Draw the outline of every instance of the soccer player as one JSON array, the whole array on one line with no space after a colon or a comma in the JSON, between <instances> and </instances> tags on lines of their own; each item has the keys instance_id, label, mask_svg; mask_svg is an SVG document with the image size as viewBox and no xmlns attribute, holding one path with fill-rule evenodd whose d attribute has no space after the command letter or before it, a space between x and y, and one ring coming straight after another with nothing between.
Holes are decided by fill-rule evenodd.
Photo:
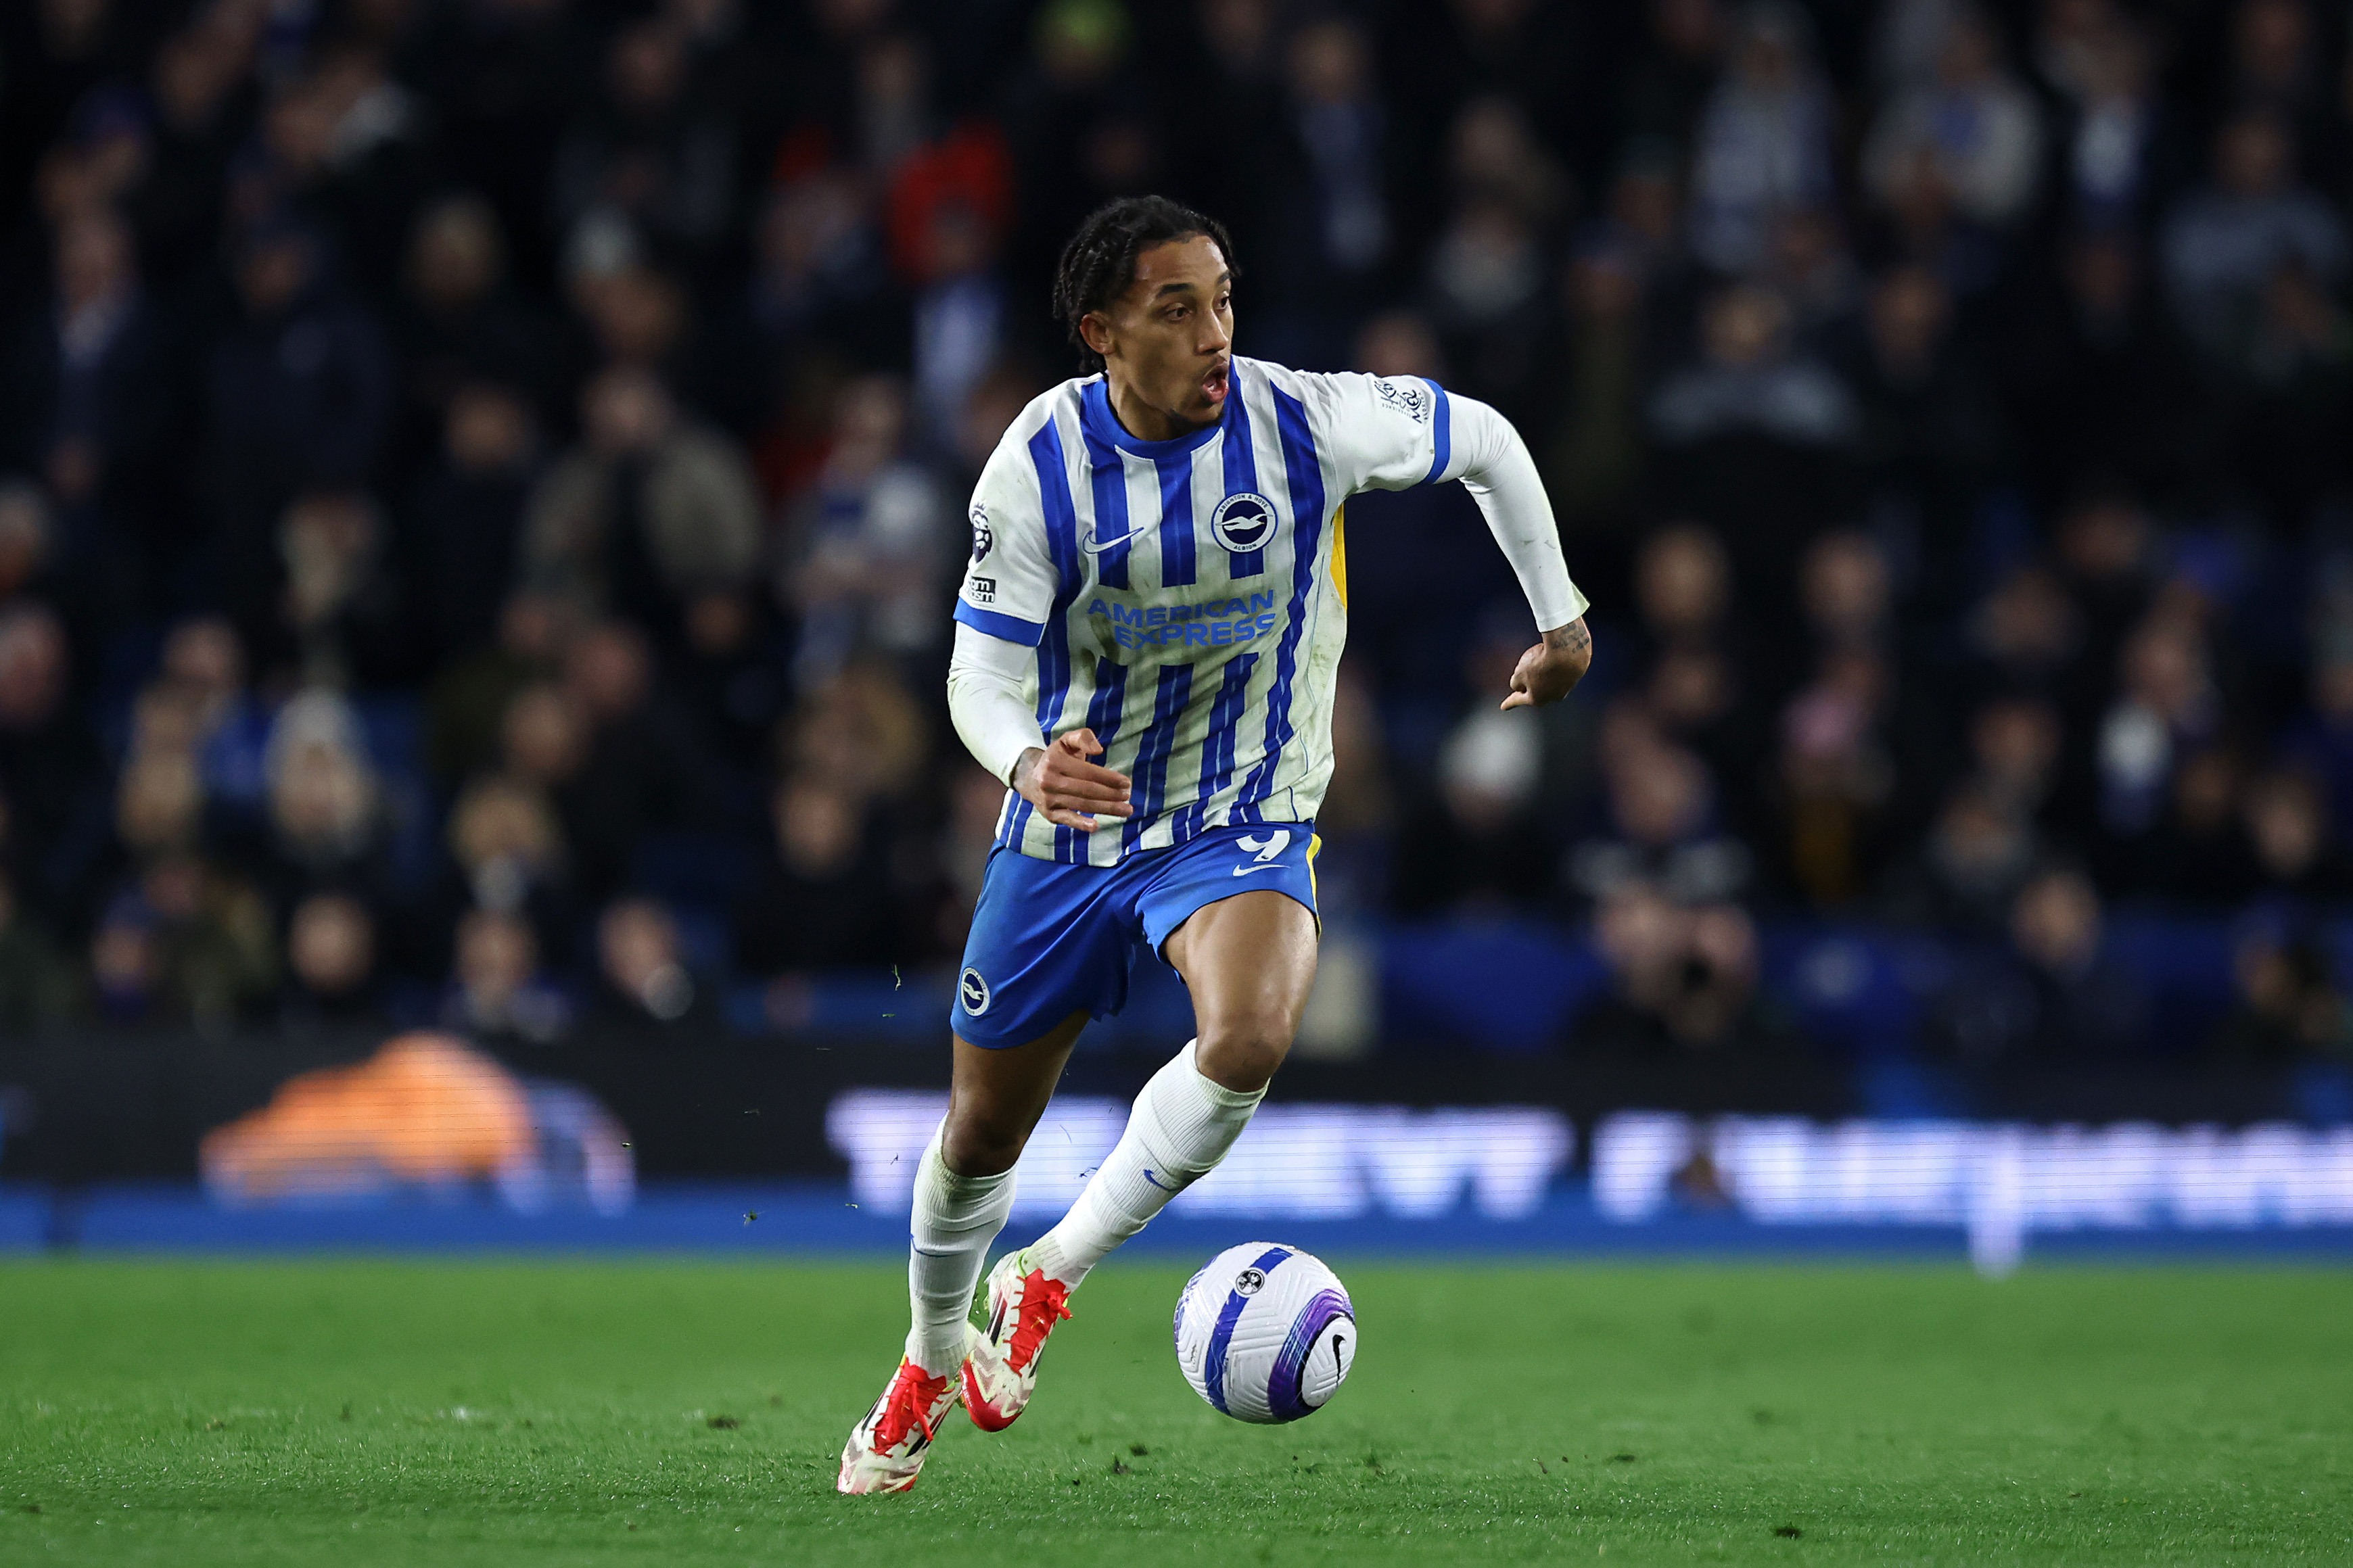
<instances>
[{"instance_id":1,"label":"soccer player","mask_svg":"<svg viewBox=\"0 0 2353 1568\"><path fill-rule=\"evenodd\" d=\"M1220 224L1159 196L1113 202L1087 218L1061 255L1053 301L1089 371L1029 404L987 463L970 509L973 551L959 595L947 697L959 736L1008 788L950 1016L954 1060L949 1110L922 1157L914 1186L910 1275L913 1323L901 1365L844 1448L838 1484L843 1493L904 1490L958 1398L984 1430L1003 1430L1033 1392L1041 1348L1090 1269L1219 1162L1250 1119L1292 1043L1314 980L1318 936L1313 821L1333 769L1330 726L1347 614L1344 502L1358 490L1462 480L1518 576L1541 636L1517 663L1505 710L1561 700L1588 668L1591 647L1546 497L1522 439L1493 409L1418 379L1303 373L1233 355L1232 248ZM1059 1225L993 1268L977 1307L975 1285L1014 1201L1013 1168L1084 1025L1123 1007L1132 965L1145 948L1176 970L1190 992L1198 1034L1148 1081L1115 1148Z\"/></svg>"}]
</instances>

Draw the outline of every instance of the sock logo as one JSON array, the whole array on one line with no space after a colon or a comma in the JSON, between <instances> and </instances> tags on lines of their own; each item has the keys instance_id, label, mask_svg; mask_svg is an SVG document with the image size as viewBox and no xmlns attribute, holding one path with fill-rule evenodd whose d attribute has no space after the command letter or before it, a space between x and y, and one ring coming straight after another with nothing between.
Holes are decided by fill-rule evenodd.
<instances>
[{"instance_id":1,"label":"sock logo","mask_svg":"<svg viewBox=\"0 0 2353 1568\"><path fill-rule=\"evenodd\" d=\"M986 1013L992 1000L990 987L976 967L966 966L960 976L958 987L959 1001L965 1012L970 1016L978 1016Z\"/></svg>"},{"instance_id":2,"label":"sock logo","mask_svg":"<svg viewBox=\"0 0 2353 1568\"><path fill-rule=\"evenodd\" d=\"M1182 1191L1182 1184L1172 1185L1161 1181L1149 1167L1144 1169L1143 1173L1147 1182L1159 1189L1172 1193Z\"/></svg>"}]
</instances>

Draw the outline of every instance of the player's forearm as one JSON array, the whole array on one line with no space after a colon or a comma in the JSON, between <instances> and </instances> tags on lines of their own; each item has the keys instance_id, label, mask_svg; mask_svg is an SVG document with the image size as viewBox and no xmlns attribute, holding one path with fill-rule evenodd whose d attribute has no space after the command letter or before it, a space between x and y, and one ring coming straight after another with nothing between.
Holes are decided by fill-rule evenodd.
<instances>
[{"instance_id":1,"label":"player's forearm","mask_svg":"<svg viewBox=\"0 0 2353 1568\"><path fill-rule=\"evenodd\" d=\"M1458 396L1451 399L1452 436L1467 461L1461 479L1481 509L1496 541L1517 575L1540 630L1549 633L1565 628L1583 616L1588 604L1567 573L1552 510L1534 461L1515 428L1493 407L1474 399Z\"/></svg>"},{"instance_id":2,"label":"player's forearm","mask_svg":"<svg viewBox=\"0 0 2353 1568\"><path fill-rule=\"evenodd\" d=\"M1025 752L1041 747L1044 740L1025 689L1036 658L1033 651L961 624L957 625L947 681L948 704L956 731L974 757L997 778L1010 784L1015 768Z\"/></svg>"}]
</instances>

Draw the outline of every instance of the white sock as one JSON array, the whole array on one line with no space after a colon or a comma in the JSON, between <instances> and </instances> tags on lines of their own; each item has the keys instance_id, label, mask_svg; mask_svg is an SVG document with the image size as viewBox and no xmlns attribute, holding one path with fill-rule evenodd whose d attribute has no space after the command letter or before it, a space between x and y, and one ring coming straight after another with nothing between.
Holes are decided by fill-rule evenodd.
<instances>
[{"instance_id":1,"label":"white sock","mask_svg":"<svg viewBox=\"0 0 2353 1568\"><path fill-rule=\"evenodd\" d=\"M1012 1170L988 1176L961 1176L949 1170L941 1153L944 1121L927 1146L919 1163L913 1196L909 1277L913 1324L906 1343L906 1356L930 1376L952 1373L965 1359L966 1321L989 1245L1006 1225L1016 1187Z\"/></svg>"},{"instance_id":2,"label":"white sock","mask_svg":"<svg viewBox=\"0 0 2353 1568\"><path fill-rule=\"evenodd\" d=\"M1240 1092L1223 1088L1199 1072L1196 1061L1198 1040L1190 1042L1154 1076L1138 1096L1123 1137L1066 1215L1037 1244L1041 1269L1050 1276L1075 1288L1095 1264L1140 1230L1180 1191L1218 1165L1248 1122L1266 1091Z\"/></svg>"}]
</instances>

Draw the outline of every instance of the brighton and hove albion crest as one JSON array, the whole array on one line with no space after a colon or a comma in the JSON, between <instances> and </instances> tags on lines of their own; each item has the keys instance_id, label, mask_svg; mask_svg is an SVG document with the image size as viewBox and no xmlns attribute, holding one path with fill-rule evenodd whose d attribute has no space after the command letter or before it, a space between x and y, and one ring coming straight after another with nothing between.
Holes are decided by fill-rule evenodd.
<instances>
[{"instance_id":1,"label":"brighton and hove albion crest","mask_svg":"<svg viewBox=\"0 0 2353 1568\"><path fill-rule=\"evenodd\" d=\"M1250 491L1226 496L1217 506L1210 520L1210 534L1218 544L1234 553L1249 553L1264 549L1276 531L1276 513L1271 502L1263 496Z\"/></svg>"}]
</instances>

